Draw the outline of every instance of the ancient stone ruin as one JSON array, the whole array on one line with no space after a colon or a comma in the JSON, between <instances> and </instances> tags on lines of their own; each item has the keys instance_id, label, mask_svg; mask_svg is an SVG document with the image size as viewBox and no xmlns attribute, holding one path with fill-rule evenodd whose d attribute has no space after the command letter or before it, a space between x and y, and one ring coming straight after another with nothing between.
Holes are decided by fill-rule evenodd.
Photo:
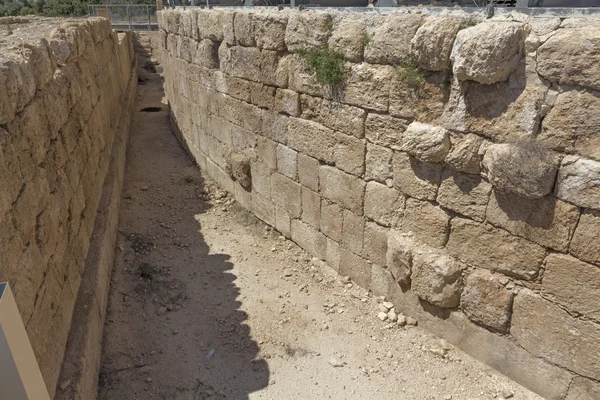
<instances>
[{"instance_id":1,"label":"ancient stone ruin","mask_svg":"<svg viewBox=\"0 0 600 400\"><path fill-rule=\"evenodd\" d=\"M389 301L420 325L547 399L592 399L600 390L600 137L600 23L594 19L537 17L509 14L483 21L457 11L439 15L407 13L217 9L159 11L160 37L167 98L180 141L205 173L236 198L239 204L341 274ZM89 398L98 374L99 354L114 247L128 131L138 78L131 34L114 33L105 19L93 18L82 20L38 20L49 29L32 34L23 45L7 47L0 41L0 255L0 281L9 280L48 389L53 398L58 384L68 378L80 398ZM342 81L332 83L321 80L305 54L342 55ZM327 57L322 64L338 66Z\"/></svg>"}]
</instances>

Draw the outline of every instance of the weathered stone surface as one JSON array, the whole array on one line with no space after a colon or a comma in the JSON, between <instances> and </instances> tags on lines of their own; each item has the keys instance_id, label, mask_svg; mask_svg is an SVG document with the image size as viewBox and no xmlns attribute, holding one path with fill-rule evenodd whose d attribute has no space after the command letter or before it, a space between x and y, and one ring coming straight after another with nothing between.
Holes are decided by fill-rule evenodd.
<instances>
[{"instance_id":1,"label":"weathered stone surface","mask_svg":"<svg viewBox=\"0 0 600 400\"><path fill-rule=\"evenodd\" d=\"M581 215L571 242L569 250L571 254L582 260L600 265L600 242L597 240L600 235L600 211L594 210L584 210Z\"/></svg>"},{"instance_id":2,"label":"weathered stone surface","mask_svg":"<svg viewBox=\"0 0 600 400\"><path fill-rule=\"evenodd\" d=\"M417 31L411 43L411 49L419 66L425 70L438 71L451 69L450 56L456 35L463 20L463 18L455 16L447 16L443 17L437 16L428 16L424 21Z\"/></svg>"},{"instance_id":3,"label":"weathered stone surface","mask_svg":"<svg viewBox=\"0 0 600 400\"><path fill-rule=\"evenodd\" d=\"M299 182L303 185L309 188L314 191L319 191L319 169L320 165L319 161L313 158L307 156L303 154L298 154L298 174Z\"/></svg>"},{"instance_id":4,"label":"weathered stone surface","mask_svg":"<svg viewBox=\"0 0 600 400\"><path fill-rule=\"evenodd\" d=\"M370 110L380 111L384 112L388 110L389 102L389 95L391 83L394 78L396 73L393 67L386 65L373 65L365 63L352 65L348 73L345 89L343 93L343 102Z\"/></svg>"},{"instance_id":5,"label":"weathered stone surface","mask_svg":"<svg viewBox=\"0 0 600 400\"><path fill-rule=\"evenodd\" d=\"M453 169L457 171L473 174L479 174L481 170L480 164L483 156L480 152L480 149L483 143L483 139L477 135L471 134L464 135L456 134L450 134L451 148L444 161L447 164Z\"/></svg>"},{"instance_id":6,"label":"weathered stone surface","mask_svg":"<svg viewBox=\"0 0 600 400\"><path fill-rule=\"evenodd\" d=\"M279 144L276 149L277 159L277 168L278 172L286 176L291 179L296 180L297 178L297 172L298 166L297 162L298 156L298 152L286 146Z\"/></svg>"},{"instance_id":7,"label":"weathered stone surface","mask_svg":"<svg viewBox=\"0 0 600 400\"><path fill-rule=\"evenodd\" d=\"M551 193L555 180L559 162L558 155L545 149L542 145L531 141L525 141L515 144L495 144L488 147L483 158L483 166L486 171L488 179L497 190L516 194L531 199L538 199Z\"/></svg>"},{"instance_id":8,"label":"weathered stone surface","mask_svg":"<svg viewBox=\"0 0 600 400\"><path fill-rule=\"evenodd\" d=\"M249 12L241 11L236 11L234 18L234 25L233 23L236 44L243 46L252 47L257 43L255 43L254 26L254 14ZM199 25L199 29L202 30L203 26Z\"/></svg>"},{"instance_id":9,"label":"weathered stone surface","mask_svg":"<svg viewBox=\"0 0 600 400\"><path fill-rule=\"evenodd\" d=\"M303 94L307 94L313 96L331 98L331 91L329 87L317 81L315 71L309 67L308 63L302 58L296 54L293 54L286 57L287 61L289 77L288 84L289 89Z\"/></svg>"},{"instance_id":10,"label":"weathered stone surface","mask_svg":"<svg viewBox=\"0 0 600 400\"><path fill-rule=\"evenodd\" d=\"M454 218L451 222L451 229L449 239L446 247L450 253L469 265L500 272L507 275L528 280L535 278L539 271L542 262L546 254L545 250L541 247L524 239L510 235L502 230L494 228L487 224L483 224L460 218Z\"/></svg>"},{"instance_id":11,"label":"weathered stone surface","mask_svg":"<svg viewBox=\"0 0 600 400\"><path fill-rule=\"evenodd\" d=\"M324 199L321 203L320 224L320 230L326 235L337 242L341 242L342 238L343 213L343 209L337 204Z\"/></svg>"},{"instance_id":12,"label":"weathered stone surface","mask_svg":"<svg viewBox=\"0 0 600 400\"><path fill-rule=\"evenodd\" d=\"M449 215L442 209L426 201L422 201L409 198L406 202L404 214L401 223L401 230L406 233L412 232L416 239L433 247L439 248L443 248L446 242L449 226Z\"/></svg>"},{"instance_id":13,"label":"weathered stone surface","mask_svg":"<svg viewBox=\"0 0 600 400\"><path fill-rule=\"evenodd\" d=\"M529 290L521 290L514 300L511 328L511 333L520 345L537 357L541 357L553 363L564 367L576 373L596 379L600 378L600 354L597 349L600 338L600 325L574 318L564 311Z\"/></svg>"},{"instance_id":14,"label":"weathered stone surface","mask_svg":"<svg viewBox=\"0 0 600 400\"><path fill-rule=\"evenodd\" d=\"M365 174L365 179L370 180L375 180L382 183L392 180L392 163L393 151L385 147L368 143L367 144L367 148L365 166L366 169Z\"/></svg>"},{"instance_id":15,"label":"weathered stone surface","mask_svg":"<svg viewBox=\"0 0 600 400\"><path fill-rule=\"evenodd\" d=\"M339 204L357 214L362 216L363 210L363 204L365 185L364 181L330 166L321 166L319 170L319 178L322 196L328 199Z\"/></svg>"},{"instance_id":16,"label":"weathered stone surface","mask_svg":"<svg viewBox=\"0 0 600 400\"><path fill-rule=\"evenodd\" d=\"M342 19L338 25L338 23L334 24L334 28L328 42L330 51L338 53L343 55L345 59L351 62L360 63L363 59L363 54L365 43L365 38L367 34L364 23L360 21L355 21L346 19Z\"/></svg>"},{"instance_id":17,"label":"weathered stone surface","mask_svg":"<svg viewBox=\"0 0 600 400\"><path fill-rule=\"evenodd\" d=\"M291 234L292 240L312 255L322 260L325 260L327 245L327 238L320 232L309 225L299 220L292 220L291 225Z\"/></svg>"},{"instance_id":18,"label":"weathered stone surface","mask_svg":"<svg viewBox=\"0 0 600 400\"><path fill-rule=\"evenodd\" d=\"M462 270L467 267L457 260L441 251L425 246L422 245L413 247L412 259L411 289L422 299L437 306L445 308L453 308L459 305L462 286Z\"/></svg>"},{"instance_id":19,"label":"weathered stone surface","mask_svg":"<svg viewBox=\"0 0 600 400\"><path fill-rule=\"evenodd\" d=\"M401 150L418 159L425 162L440 162L444 160L450 148L449 132L445 129L441 127L422 123L414 121L408 126L402 136L402 143Z\"/></svg>"},{"instance_id":20,"label":"weathered stone surface","mask_svg":"<svg viewBox=\"0 0 600 400\"><path fill-rule=\"evenodd\" d=\"M241 185L245 190L250 190L252 184L250 163L249 159L245 154L237 152L231 152L227 158L227 171L231 177Z\"/></svg>"},{"instance_id":21,"label":"weathered stone surface","mask_svg":"<svg viewBox=\"0 0 600 400\"><path fill-rule=\"evenodd\" d=\"M540 75L551 82L563 85L581 86L600 90L600 65L595 48L600 45L600 26L587 26L584 28L559 30L538 48L536 56L537 64L537 69Z\"/></svg>"},{"instance_id":22,"label":"weathered stone surface","mask_svg":"<svg viewBox=\"0 0 600 400\"><path fill-rule=\"evenodd\" d=\"M334 158L336 167L348 173L359 176L363 176L365 165L365 159L366 145L365 141L347 135L336 133L336 145L334 149Z\"/></svg>"},{"instance_id":23,"label":"weathered stone surface","mask_svg":"<svg viewBox=\"0 0 600 400\"><path fill-rule=\"evenodd\" d=\"M192 63L202 66L206 68L214 69L219 67L218 53L219 47L218 43L208 39L205 39L198 42L193 42L193 47L190 55Z\"/></svg>"},{"instance_id":24,"label":"weathered stone surface","mask_svg":"<svg viewBox=\"0 0 600 400\"><path fill-rule=\"evenodd\" d=\"M301 95L300 99L302 111L302 118L316 121L331 129L359 138L364 138L365 134L365 119L366 111L360 108L347 105L334 101L306 95Z\"/></svg>"},{"instance_id":25,"label":"weathered stone surface","mask_svg":"<svg viewBox=\"0 0 600 400\"><path fill-rule=\"evenodd\" d=\"M271 140L263 137L257 136L257 154L259 159L266 165L271 169L276 169L277 165L277 156L276 151L278 144Z\"/></svg>"},{"instance_id":26,"label":"weathered stone surface","mask_svg":"<svg viewBox=\"0 0 600 400\"><path fill-rule=\"evenodd\" d=\"M563 159L558 175L555 191L556 196L561 199L582 207L600 210L600 162L573 156L568 156Z\"/></svg>"},{"instance_id":27,"label":"weathered stone surface","mask_svg":"<svg viewBox=\"0 0 600 400\"><path fill-rule=\"evenodd\" d=\"M318 230L320 226L320 213L321 207L319 194L305 187L302 187L302 220L312 226Z\"/></svg>"},{"instance_id":28,"label":"weathered stone surface","mask_svg":"<svg viewBox=\"0 0 600 400\"><path fill-rule=\"evenodd\" d=\"M366 184L364 204L364 213L366 217L370 218L380 224L386 226L390 226L396 223L402 214L405 206L405 198L396 190L385 185L372 181Z\"/></svg>"},{"instance_id":29,"label":"weathered stone surface","mask_svg":"<svg viewBox=\"0 0 600 400\"><path fill-rule=\"evenodd\" d=\"M477 270L468 275L465 281L465 287L461 296L461 309L472 321L494 331L502 333L506 333L509 325L512 309L513 293L502 286L489 271Z\"/></svg>"},{"instance_id":30,"label":"weathered stone surface","mask_svg":"<svg viewBox=\"0 0 600 400\"><path fill-rule=\"evenodd\" d=\"M203 39L207 39L220 42L223 41L223 13L219 10L208 10L197 10L197 16L196 18L198 26L199 37Z\"/></svg>"},{"instance_id":31,"label":"weathered stone surface","mask_svg":"<svg viewBox=\"0 0 600 400\"><path fill-rule=\"evenodd\" d=\"M442 176L442 182L438 191L437 201L441 206L478 221L484 221L492 186L478 175L465 174L447 169L445 169Z\"/></svg>"},{"instance_id":32,"label":"weathered stone surface","mask_svg":"<svg viewBox=\"0 0 600 400\"><path fill-rule=\"evenodd\" d=\"M600 306L597 300L600 293L600 269L596 266L582 262L575 258L568 255L562 254L552 253L545 259L545 272L543 276L542 287L543 291L552 296L555 301L572 311L598 321L600 320Z\"/></svg>"},{"instance_id":33,"label":"weathered stone surface","mask_svg":"<svg viewBox=\"0 0 600 400\"><path fill-rule=\"evenodd\" d=\"M436 123L443 114L448 98L450 91L448 77L445 72L422 72L420 81L417 85L409 80L398 78L398 72L396 72L396 76L392 79L390 91L389 110L390 115L401 118L419 121L425 123Z\"/></svg>"},{"instance_id":34,"label":"weathered stone surface","mask_svg":"<svg viewBox=\"0 0 600 400\"><path fill-rule=\"evenodd\" d=\"M389 299L393 294L396 289L397 285L390 271L376 264L372 264L371 269L371 283L370 288L373 295L378 296L382 296Z\"/></svg>"},{"instance_id":35,"label":"weathered stone surface","mask_svg":"<svg viewBox=\"0 0 600 400\"><path fill-rule=\"evenodd\" d=\"M341 253L339 267L340 275L344 276L348 276L359 285L364 288L369 289L371 282L371 265L365 260L352 252L345 249L341 249Z\"/></svg>"},{"instance_id":36,"label":"weathered stone surface","mask_svg":"<svg viewBox=\"0 0 600 400\"><path fill-rule=\"evenodd\" d=\"M289 213L291 217L296 218L301 217L301 186L289 178L277 173L271 174L271 197L274 203L278 205Z\"/></svg>"},{"instance_id":37,"label":"weathered stone surface","mask_svg":"<svg viewBox=\"0 0 600 400\"><path fill-rule=\"evenodd\" d=\"M375 223L371 222L365 222L363 253L363 257L377 264L382 265L386 265L387 242L387 238L389 229L382 227Z\"/></svg>"},{"instance_id":38,"label":"weathered stone surface","mask_svg":"<svg viewBox=\"0 0 600 400\"><path fill-rule=\"evenodd\" d=\"M584 400L595 399L600 398L600 384L594 381L581 377L575 377L572 382L570 386L568 394L565 400Z\"/></svg>"},{"instance_id":39,"label":"weathered stone surface","mask_svg":"<svg viewBox=\"0 0 600 400\"><path fill-rule=\"evenodd\" d=\"M573 90L559 94L552 108L544 119L539 139L553 148L559 151L573 152L600 161L600 139L597 128L600 124L600 116L597 111L600 107L600 99L597 93Z\"/></svg>"},{"instance_id":40,"label":"weathered stone surface","mask_svg":"<svg viewBox=\"0 0 600 400\"><path fill-rule=\"evenodd\" d=\"M358 254L362 254L364 235L364 218L347 210L343 210L342 240L342 244L351 251Z\"/></svg>"},{"instance_id":41,"label":"weathered stone surface","mask_svg":"<svg viewBox=\"0 0 600 400\"><path fill-rule=\"evenodd\" d=\"M320 47L326 43L330 35L331 18L330 14L313 12L294 13L290 15L287 26L285 36L285 40L288 50L293 51Z\"/></svg>"},{"instance_id":42,"label":"weathered stone surface","mask_svg":"<svg viewBox=\"0 0 600 400\"><path fill-rule=\"evenodd\" d=\"M287 238L291 238L291 219L290 215L287 211L280 207L276 206L275 209L275 227L281 234Z\"/></svg>"},{"instance_id":43,"label":"weathered stone surface","mask_svg":"<svg viewBox=\"0 0 600 400\"><path fill-rule=\"evenodd\" d=\"M392 117L388 115L384 115L373 113L369 113L366 119L365 126L365 133L367 140L371 143L393 149L400 150L403 136L408 124L405 120Z\"/></svg>"},{"instance_id":44,"label":"weathered stone surface","mask_svg":"<svg viewBox=\"0 0 600 400\"><path fill-rule=\"evenodd\" d=\"M487 220L494 225L505 229L511 233L525 238L546 247L552 248L559 251L566 251L569 245L569 241L575 229L579 216L579 209L575 206L557 199L551 196L547 196L540 199L523 201L519 196L495 192L491 195L486 215Z\"/></svg>"},{"instance_id":45,"label":"weathered stone surface","mask_svg":"<svg viewBox=\"0 0 600 400\"><path fill-rule=\"evenodd\" d=\"M394 187L409 196L424 200L435 200L440 182L443 168L441 165L422 162L411 157L405 153L401 152L395 152L393 159L393 181Z\"/></svg>"},{"instance_id":46,"label":"weathered stone surface","mask_svg":"<svg viewBox=\"0 0 600 400\"><path fill-rule=\"evenodd\" d=\"M334 150L336 145L335 138L333 131L316 122L295 118L289 118L288 130L289 138L288 142L289 146L293 148L299 152L327 163L333 164L335 160L334 157Z\"/></svg>"},{"instance_id":47,"label":"weathered stone surface","mask_svg":"<svg viewBox=\"0 0 600 400\"><path fill-rule=\"evenodd\" d=\"M410 54L410 45L412 40L423 21L422 15L393 13L388 15L383 23L374 30L372 38L365 48L364 53L365 61L376 64L383 64L396 65L407 61Z\"/></svg>"},{"instance_id":48,"label":"weathered stone surface","mask_svg":"<svg viewBox=\"0 0 600 400\"><path fill-rule=\"evenodd\" d=\"M267 85L283 88L288 87L289 79L289 57L282 57L281 53L273 50L262 50L261 53L260 67L259 81Z\"/></svg>"},{"instance_id":49,"label":"weathered stone surface","mask_svg":"<svg viewBox=\"0 0 600 400\"><path fill-rule=\"evenodd\" d=\"M458 32L451 55L453 66L453 73L460 81L471 80L485 84L491 84L506 80L515 71L523 56L523 46L525 37L524 25L519 22L492 22L482 23Z\"/></svg>"},{"instance_id":50,"label":"weathered stone surface","mask_svg":"<svg viewBox=\"0 0 600 400\"><path fill-rule=\"evenodd\" d=\"M275 110L279 112L284 113L296 117L300 115L300 109L299 94L291 90L285 89L277 89L275 101Z\"/></svg>"},{"instance_id":51,"label":"weathered stone surface","mask_svg":"<svg viewBox=\"0 0 600 400\"><path fill-rule=\"evenodd\" d=\"M410 279L412 268L412 252L415 245L413 234L402 233L393 229L388 233L388 241L386 257L386 264L397 283L404 285L410 284Z\"/></svg>"},{"instance_id":52,"label":"weathered stone surface","mask_svg":"<svg viewBox=\"0 0 600 400\"><path fill-rule=\"evenodd\" d=\"M255 40L256 46L261 49L274 50L286 50L285 38L287 23L287 15L272 13L253 13L253 20Z\"/></svg>"},{"instance_id":53,"label":"weathered stone surface","mask_svg":"<svg viewBox=\"0 0 600 400\"><path fill-rule=\"evenodd\" d=\"M325 260L328 265L333 269L338 272L339 272L341 254L341 250L339 243L331 239L327 239L326 257Z\"/></svg>"},{"instance_id":54,"label":"weathered stone surface","mask_svg":"<svg viewBox=\"0 0 600 400\"><path fill-rule=\"evenodd\" d=\"M265 111L263 114L261 134L275 141L283 144L287 144L288 138L288 117L272 112Z\"/></svg>"}]
</instances>

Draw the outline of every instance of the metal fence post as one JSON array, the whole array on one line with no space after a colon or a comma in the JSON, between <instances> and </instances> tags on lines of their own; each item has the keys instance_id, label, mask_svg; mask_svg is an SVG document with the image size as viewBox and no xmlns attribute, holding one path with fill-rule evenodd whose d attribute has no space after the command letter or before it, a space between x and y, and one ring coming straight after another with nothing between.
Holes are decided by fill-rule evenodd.
<instances>
[{"instance_id":1,"label":"metal fence post","mask_svg":"<svg viewBox=\"0 0 600 400\"><path fill-rule=\"evenodd\" d=\"M131 21L131 16L130 7L129 3L126 7L127 13L127 18L128 22L129 30L132 30Z\"/></svg>"},{"instance_id":2,"label":"metal fence post","mask_svg":"<svg viewBox=\"0 0 600 400\"><path fill-rule=\"evenodd\" d=\"M151 28L151 21L150 10L150 6L146 6L147 10L148 24L148 29L150 32Z\"/></svg>"}]
</instances>

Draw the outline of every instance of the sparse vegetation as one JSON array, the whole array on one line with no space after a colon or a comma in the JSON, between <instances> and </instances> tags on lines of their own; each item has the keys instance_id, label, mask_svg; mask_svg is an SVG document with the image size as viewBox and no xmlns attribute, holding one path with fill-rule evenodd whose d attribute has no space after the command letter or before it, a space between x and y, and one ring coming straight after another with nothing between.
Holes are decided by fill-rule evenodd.
<instances>
[{"instance_id":1,"label":"sparse vegetation","mask_svg":"<svg viewBox=\"0 0 600 400\"><path fill-rule=\"evenodd\" d=\"M372 41L372 36L370 35L365 31L364 33L363 31L362 42L363 46L367 47L366 46Z\"/></svg>"},{"instance_id":2,"label":"sparse vegetation","mask_svg":"<svg viewBox=\"0 0 600 400\"><path fill-rule=\"evenodd\" d=\"M463 19L459 26L459 31L476 25L480 22L479 18L473 15L471 15L464 19Z\"/></svg>"},{"instance_id":3,"label":"sparse vegetation","mask_svg":"<svg viewBox=\"0 0 600 400\"><path fill-rule=\"evenodd\" d=\"M6 28L6 35L12 35L13 33L12 27L9 19L7 15L4 20Z\"/></svg>"},{"instance_id":4,"label":"sparse vegetation","mask_svg":"<svg viewBox=\"0 0 600 400\"><path fill-rule=\"evenodd\" d=\"M452 75L453 74L449 73L444 80L439 86L441 89L446 90L450 90L452 83Z\"/></svg>"},{"instance_id":5,"label":"sparse vegetation","mask_svg":"<svg viewBox=\"0 0 600 400\"><path fill-rule=\"evenodd\" d=\"M409 86L416 88L420 87L425 81L425 75L424 71L420 69L414 57L409 57L404 63L396 67L397 75L398 79L404 82Z\"/></svg>"},{"instance_id":6,"label":"sparse vegetation","mask_svg":"<svg viewBox=\"0 0 600 400\"><path fill-rule=\"evenodd\" d=\"M344 66L344 59L342 55L338 53L330 51L327 45L323 46L322 48L303 50L298 51L298 55L306 61L309 66L316 74L316 78L318 82L331 85L339 85L346 79L346 72Z\"/></svg>"}]
</instances>

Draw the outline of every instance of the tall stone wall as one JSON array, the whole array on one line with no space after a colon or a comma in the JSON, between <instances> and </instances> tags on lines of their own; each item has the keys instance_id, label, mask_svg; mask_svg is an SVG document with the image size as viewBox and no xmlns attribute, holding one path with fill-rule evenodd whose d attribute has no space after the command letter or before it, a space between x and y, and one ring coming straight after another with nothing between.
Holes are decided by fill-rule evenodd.
<instances>
[{"instance_id":1,"label":"tall stone wall","mask_svg":"<svg viewBox=\"0 0 600 400\"><path fill-rule=\"evenodd\" d=\"M594 399L600 391L600 241L600 70L600 21L590 19L530 18L515 13L480 23L459 13L436 15L409 13L345 13L332 10L295 12L283 11L214 9L161 11L160 18L167 95L181 138L199 165L243 206L346 277L388 299L422 325L548 399ZM322 84L298 52L326 45L346 59L346 82L336 86Z\"/></svg>"},{"instance_id":2,"label":"tall stone wall","mask_svg":"<svg viewBox=\"0 0 600 400\"><path fill-rule=\"evenodd\" d=\"M130 82L133 54L131 35L112 32L109 21L99 18L73 20L33 18L12 25L13 32L2 39L0 45L0 281L9 281L13 289L17 304L49 391L53 396L61 367L91 236L127 87Z\"/></svg>"}]
</instances>

